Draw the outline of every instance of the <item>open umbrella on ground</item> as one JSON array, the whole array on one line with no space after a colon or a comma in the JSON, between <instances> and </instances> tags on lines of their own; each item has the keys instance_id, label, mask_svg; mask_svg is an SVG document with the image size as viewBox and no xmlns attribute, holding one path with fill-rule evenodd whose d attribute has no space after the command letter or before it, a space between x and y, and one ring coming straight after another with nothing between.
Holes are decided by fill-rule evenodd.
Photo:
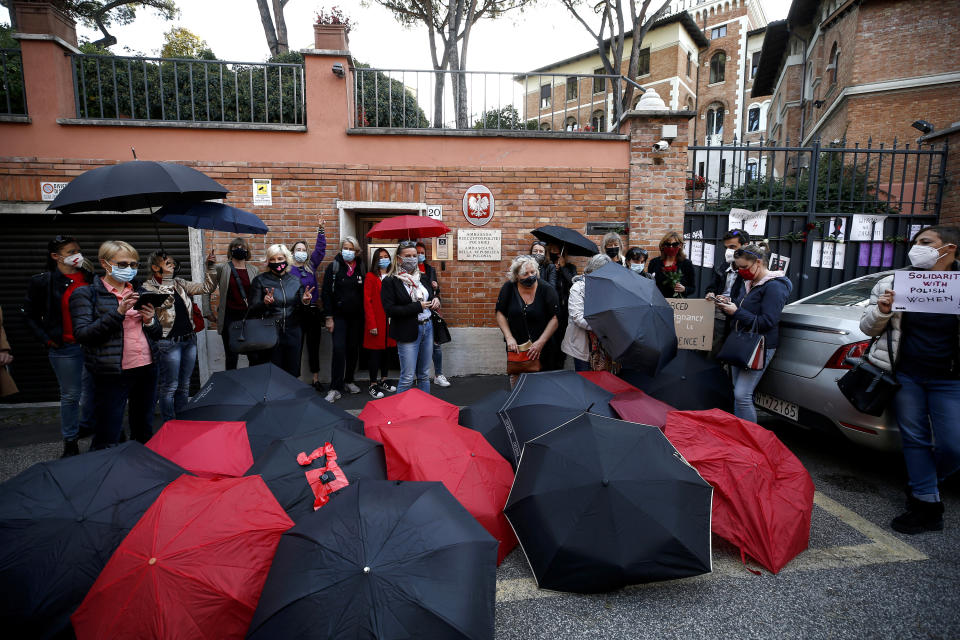
<instances>
[{"instance_id":1,"label":"open umbrella on ground","mask_svg":"<svg viewBox=\"0 0 960 640\"><path fill-rule=\"evenodd\" d=\"M120 544L71 620L79 640L98 638L131 638L164 640L170 638L244 638L282 534L293 525L259 477L213 479L182 476L167 487Z\"/></svg>"},{"instance_id":2,"label":"open umbrella on ground","mask_svg":"<svg viewBox=\"0 0 960 640\"><path fill-rule=\"evenodd\" d=\"M269 363L251 367L215 372L194 396L188 402L186 411L209 406L217 407L238 406L245 407L290 397L300 391L312 388L275 365Z\"/></svg>"},{"instance_id":3,"label":"open umbrella on ground","mask_svg":"<svg viewBox=\"0 0 960 640\"><path fill-rule=\"evenodd\" d=\"M433 237L437 237L450 232L449 227L440 221L425 216L405 215L397 215L385 219L375 224L367 234L367 238L402 239L409 239Z\"/></svg>"},{"instance_id":4,"label":"open umbrella on ground","mask_svg":"<svg viewBox=\"0 0 960 640\"><path fill-rule=\"evenodd\" d=\"M688 465L658 429L585 413L558 428L526 443L505 513L515 531L540 588L583 593L603 592L637 583L686 577L711 572L711 538L710 533L711 487Z\"/></svg>"},{"instance_id":5,"label":"open umbrella on ground","mask_svg":"<svg viewBox=\"0 0 960 640\"><path fill-rule=\"evenodd\" d=\"M254 462L244 422L170 420L145 444L148 448L196 475L207 477L218 476L242 476Z\"/></svg>"},{"instance_id":6,"label":"open umbrella on ground","mask_svg":"<svg viewBox=\"0 0 960 640\"><path fill-rule=\"evenodd\" d=\"M386 454L387 476L389 480L441 481L451 493L499 543L497 560L498 565L517 544L516 538L503 513L514 475L510 464L477 432L435 417L426 417L395 423L382 432Z\"/></svg>"},{"instance_id":7,"label":"open umbrella on ground","mask_svg":"<svg viewBox=\"0 0 960 640\"><path fill-rule=\"evenodd\" d=\"M730 379L721 366L705 354L691 350L680 350L675 358L662 370L654 375L650 372L629 370L622 370L619 375L628 382L657 399L681 410L704 410L716 408L733 411L733 393Z\"/></svg>"},{"instance_id":8,"label":"open umbrella on ground","mask_svg":"<svg viewBox=\"0 0 960 640\"><path fill-rule=\"evenodd\" d=\"M472 405L461 408L459 412L459 424L482 434L498 453L509 461L513 460L512 450L509 438L498 413L511 393L507 390L499 390L488 394Z\"/></svg>"},{"instance_id":9,"label":"open umbrella on ground","mask_svg":"<svg viewBox=\"0 0 960 640\"><path fill-rule=\"evenodd\" d=\"M458 407L417 389L413 388L404 392L381 399L367 402L358 417L363 422L365 436L382 442L381 431L393 423L409 419L432 416L441 418L454 425L458 424L459 412Z\"/></svg>"},{"instance_id":10,"label":"open umbrella on ground","mask_svg":"<svg viewBox=\"0 0 960 640\"><path fill-rule=\"evenodd\" d=\"M674 312L656 286L654 280L643 278L615 263L611 263L585 276L584 317L612 358L623 367L656 372L669 362L677 354L677 339L674 322Z\"/></svg>"},{"instance_id":11,"label":"open umbrella on ground","mask_svg":"<svg viewBox=\"0 0 960 640\"><path fill-rule=\"evenodd\" d=\"M668 413L677 409L639 390L618 393L610 402L611 407L621 419L632 422L655 426L662 431L665 427Z\"/></svg>"},{"instance_id":12,"label":"open umbrella on ground","mask_svg":"<svg viewBox=\"0 0 960 640\"><path fill-rule=\"evenodd\" d=\"M168 484L184 473L183 469L138 443L128 442L117 447L50 462L36 464L0 486L0 594L0 615L5 636L12 638L50 638L69 631L69 617L81 602L117 546Z\"/></svg>"},{"instance_id":13,"label":"open umbrella on ground","mask_svg":"<svg viewBox=\"0 0 960 640\"><path fill-rule=\"evenodd\" d=\"M566 249L567 255L589 257L601 253L596 244L575 230L553 225L546 225L533 230L532 235L544 242L557 244Z\"/></svg>"},{"instance_id":14,"label":"open umbrella on ground","mask_svg":"<svg viewBox=\"0 0 960 640\"><path fill-rule=\"evenodd\" d=\"M282 537L248 635L251 640L286 638L460 638L493 640L497 543L439 482L383 482L360 480L319 511L305 517Z\"/></svg>"},{"instance_id":15,"label":"open umbrella on ground","mask_svg":"<svg viewBox=\"0 0 960 640\"><path fill-rule=\"evenodd\" d=\"M173 163L135 160L127 162L95 168L76 177L64 187L47 209L68 213L91 211L125 211L144 208L156 208L175 202L193 202L222 198L229 192L226 188L196 169Z\"/></svg>"},{"instance_id":16,"label":"open umbrella on ground","mask_svg":"<svg viewBox=\"0 0 960 640\"><path fill-rule=\"evenodd\" d=\"M792 452L769 430L720 410L704 411L675 411L668 415L665 434L683 455L715 489L712 526L715 533L740 548L742 560L748 555L776 574L793 558L808 547L815 488L810 475Z\"/></svg>"},{"instance_id":17,"label":"open umbrella on ground","mask_svg":"<svg viewBox=\"0 0 960 640\"><path fill-rule=\"evenodd\" d=\"M508 459L515 468L519 462L524 443L545 433L565 423L584 412L591 412L608 417L614 416L609 404L612 394L572 371L553 371L521 375L509 397L498 413L510 440L512 457Z\"/></svg>"},{"instance_id":18,"label":"open umbrella on ground","mask_svg":"<svg viewBox=\"0 0 960 640\"><path fill-rule=\"evenodd\" d=\"M250 212L224 204L215 202L179 202L166 205L153 214L156 220L172 224L193 228L218 230L236 234L244 233L255 234L265 234L269 231L265 223L257 216Z\"/></svg>"},{"instance_id":19,"label":"open umbrella on ground","mask_svg":"<svg viewBox=\"0 0 960 640\"><path fill-rule=\"evenodd\" d=\"M615 395L621 393L629 391L638 391L638 389L621 378L608 371L582 371L577 373L586 379Z\"/></svg>"},{"instance_id":20,"label":"open umbrella on ground","mask_svg":"<svg viewBox=\"0 0 960 640\"><path fill-rule=\"evenodd\" d=\"M295 521L299 522L302 517L314 511L315 496L307 476L309 471L326 467L326 456L316 458L307 465L301 465L298 461L298 454L304 453L308 454L330 442L336 453L336 462L350 484L362 478L377 480L387 480L383 445L356 433L331 426L275 441L267 447L248 471L246 475L260 475L280 504Z\"/></svg>"}]
</instances>

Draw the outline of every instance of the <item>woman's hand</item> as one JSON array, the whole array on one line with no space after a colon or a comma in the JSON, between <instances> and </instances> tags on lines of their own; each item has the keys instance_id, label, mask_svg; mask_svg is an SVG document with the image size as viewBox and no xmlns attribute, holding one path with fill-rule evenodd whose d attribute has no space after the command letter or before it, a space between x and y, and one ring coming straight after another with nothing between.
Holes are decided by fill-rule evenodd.
<instances>
[{"instance_id":1,"label":"woman's hand","mask_svg":"<svg viewBox=\"0 0 960 640\"><path fill-rule=\"evenodd\" d=\"M378 332L377 328L373 328L369 330L369 333L374 336L378 336Z\"/></svg>"},{"instance_id":2,"label":"woman's hand","mask_svg":"<svg viewBox=\"0 0 960 640\"><path fill-rule=\"evenodd\" d=\"M683 293L685 290L685 286L679 283L678 283L674 285L674 291L678 293Z\"/></svg>"},{"instance_id":3,"label":"woman's hand","mask_svg":"<svg viewBox=\"0 0 960 640\"><path fill-rule=\"evenodd\" d=\"M733 315L738 309L737 305L732 302L727 302L725 303L717 304L717 308L727 315Z\"/></svg>"},{"instance_id":4,"label":"woman's hand","mask_svg":"<svg viewBox=\"0 0 960 640\"><path fill-rule=\"evenodd\" d=\"M122 297L118 305L118 312L121 316L125 316L128 311L133 308L139 297L138 293L130 293Z\"/></svg>"},{"instance_id":5,"label":"woman's hand","mask_svg":"<svg viewBox=\"0 0 960 640\"><path fill-rule=\"evenodd\" d=\"M439 310L441 305L439 298L435 298L430 301L431 302L431 306L430 308L434 310Z\"/></svg>"},{"instance_id":6,"label":"woman's hand","mask_svg":"<svg viewBox=\"0 0 960 640\"><path fill-rule=\"evenodd\" d=\"M144 325L148 325L152 323L154 319L155 315L155 310L153 306L149 304L145 304L140 308L139 312L141 320Z\"/></svg>"},{"instance_id":7,"label":"woman's hand","mask_svg":"<svg viewBox=\"0 0 960 640\"><path fill-rule=\"evenodd\" d=\"M314 288L313 286L307 286L304 291L302 299L302 303L305 305L309 305L312 300Z\"/></svg>"},{"instance_id":8,"label":"woman's hand","mask_svg":"<svg viewBox=\"0 0 960 640\"><path fill-rule=\"evenodd\" d=\"M557 263L559 267L565 267L567 263L566 254L566 249L563 249L560 253Z\"/></svg>"},{"instance_id":9,"label":"woman's hand","mask_svg":"<svg viewBox=\"0 0 960 640\"><path fill-rule=\"evenodd\" d=\"M322 213L317 215L317 220L318 232L323 232L324 230L324 226Z\"/></svg>"},{"instance_id":10,"label":"woman's hand","mask_svg":"<svg viewBox=\"0 0 960 640\"><path fill-rule=\"evenodd\" d=\"M877 306L879 311L885 314L891 314L895 291L887 289L883 294L878 297Z\"/></svg>"},{"instance_id":11,"label":"woman's hand","mask_svg":"<svg viewBox=\"0 0 960 640\"><path fill-rule=\"evenodd\" d=\"M545 344L545 342L541 340L536 340L538 341L533 342L527 353L528 353L528 358L532 360L537 360L539 357Z\"/></svg>"},{"instance_id":12,"label":"woman's hand","mask_svg":"<svg viewBox=\"0 0 960 640\"><path fill-rule=\"evenodd\" d=\"M513 337L506 338L507 351L519 353L518 347L518 343L516 341Z\"/></svg>"},{"instance_id":13,"label":"woman's hand","mask_svg":"<svg viewBox=\"0 0 960 640\"><path fill-rule=\"evenodd\" d=\"M274 294L274 288L272 287L265 288L265 292L263 300L264 304L268 305L272 305L275 303Z\"/></svg>"},{"instance_id":14,"label":"woman's hand","mask_svg":"<svg viewBox=\"0 0 960 640\"><path fill-rule=\"evenodd\" d=\"M0 351L0 367L5 367L12 363L14 358L9 351L5 350L6 351Z\"/></svg>"},{"instance_id":15,"label":"woman's hand","mask_svg":"<svg viewBox=\"0 0 960 640\"><path fill-rule=\"evenodd\" d=\"M206 261L207 265L215 264L216 260L216 256L215 251L212 246L206 257Z\"/></svg>"},{"instance_id":16,"label":"woman's hand","mask_svg":"<svg viewBox=\"0 0 960 640\"><path fill-rule=\"evenodd\" d=\"M326 328L328 332L332 334L334 331L334 319L331 317L327 317L325 321L325 328Z\"/></svg>"}]
</instances>

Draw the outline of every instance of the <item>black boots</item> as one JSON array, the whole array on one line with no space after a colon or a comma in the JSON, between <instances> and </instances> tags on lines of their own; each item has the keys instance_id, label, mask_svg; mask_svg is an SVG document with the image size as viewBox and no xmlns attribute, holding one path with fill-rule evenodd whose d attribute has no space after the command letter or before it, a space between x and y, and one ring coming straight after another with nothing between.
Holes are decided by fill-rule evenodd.
<instances>
[{"instance_id":1,"label":"black boots","mask_svg":"<svg viewBox=\"0 0 960 640\"><path fill-rule=\"evenodd\" d=\"M912 495L908 497L907 512L893 519L890 526L897 532L911 535L931 531L941 531L943 527L943 519L944 507L942 502L927 502L916 499Z\"/></svg>"},{"instance_id":2,"label":"black boots","mask_svg":"<svg viewBox=\"0 0 960 640\"><path fill-rule=\"evenodd\" d=\"M80 451L79 448L78 439L74 438L75 439L68 439L64 440L64 449L61 458L65 458L73 456L79 455Z\"/></svg>"}]
</instances>

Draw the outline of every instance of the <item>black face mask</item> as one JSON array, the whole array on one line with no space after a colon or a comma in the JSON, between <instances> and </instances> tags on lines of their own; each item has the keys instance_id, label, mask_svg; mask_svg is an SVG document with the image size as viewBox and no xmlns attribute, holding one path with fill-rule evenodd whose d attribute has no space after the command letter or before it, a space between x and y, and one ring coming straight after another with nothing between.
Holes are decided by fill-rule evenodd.
<instances>
[{"instance_id":1,"label":"black face mask","mask_svg":"<svg viewBox=\"0 0 960 640\"><path fill-rule=\"evenodd\" d=\"M246 260L248 257L248 252L245 248L241 247L234 247L231 251L231 255L233 259L240 260Z\"/></svg>"},{"instance_id":2,"label":"black face mask","mask_svg":"<svg viewBox=\"0 0 960 640\"><path fill-rule=\"evenodd\" d=\"M619 256L619 249L614 247L612 248L606 248L605 251L606 255L613 259Z\"/></svg>"},{"instance_id":3,"label":"black face mask","mask_svg":"<svg viewBox=\"0 0 960 640\"><path fill-rule=\"evenodd\" d=\"M533 254L534 259L535 259L538 264L542 265L545 257L544 254Z\"/></svg>"},{"instance_id":4,"label":"black face mask","mask_svg":"<svg viewBox=\"0 0 960 640\"><path fill-rule=\"evenodd\" d=\"M523 278L519 280L520 284L525 287L532 287L537 281L537 276L528 276L530 277Z\"/></svg>"},{"instance_id":5,"label":"black face mask","mask_svg":"<svg viewBox=\"0 0 960 640\"><path fill-rule=\"evenodd\" d=\"M553 264L554 263L558 262L560 255L559 253L550 253L550 260Z\"/></svg>"},{"instance_id":6,"label":"black face mask","mask_svg":"<svg viewBox=\"0 0 960 640\"><path fill-rule=\"evenodd\" d=\"M282 262L274 263L270 263L270 268L276 272L279 273L285 270L288 264L284 261Z\"/></svg>"}]
</instances>

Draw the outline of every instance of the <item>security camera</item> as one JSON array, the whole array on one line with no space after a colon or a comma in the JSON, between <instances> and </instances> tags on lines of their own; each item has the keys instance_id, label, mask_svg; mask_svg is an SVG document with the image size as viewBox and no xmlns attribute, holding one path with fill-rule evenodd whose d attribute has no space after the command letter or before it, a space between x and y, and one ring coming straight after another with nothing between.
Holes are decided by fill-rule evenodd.
<instances>
[{"instance_id":1,"label":"security camera","mask_svg":"<svg viewBox=\"0 0 960 640\"><path fill-rule=\"evenodd\" d=\"M669 142L665 140L660 140L653 145L653 152L662 152L666 151L669 147Z\"/></svg>"},{"instance_id":2,"label":"security camera","mask_svg":"<svg viewBox=\"0 0 960 640\"><path fill-rule=\"evenodd\" d=\"M342 63L335 63L332 67L332 72L339 78L344 78L345 74L345 71Z\"/></svg>"}]
</instances>

